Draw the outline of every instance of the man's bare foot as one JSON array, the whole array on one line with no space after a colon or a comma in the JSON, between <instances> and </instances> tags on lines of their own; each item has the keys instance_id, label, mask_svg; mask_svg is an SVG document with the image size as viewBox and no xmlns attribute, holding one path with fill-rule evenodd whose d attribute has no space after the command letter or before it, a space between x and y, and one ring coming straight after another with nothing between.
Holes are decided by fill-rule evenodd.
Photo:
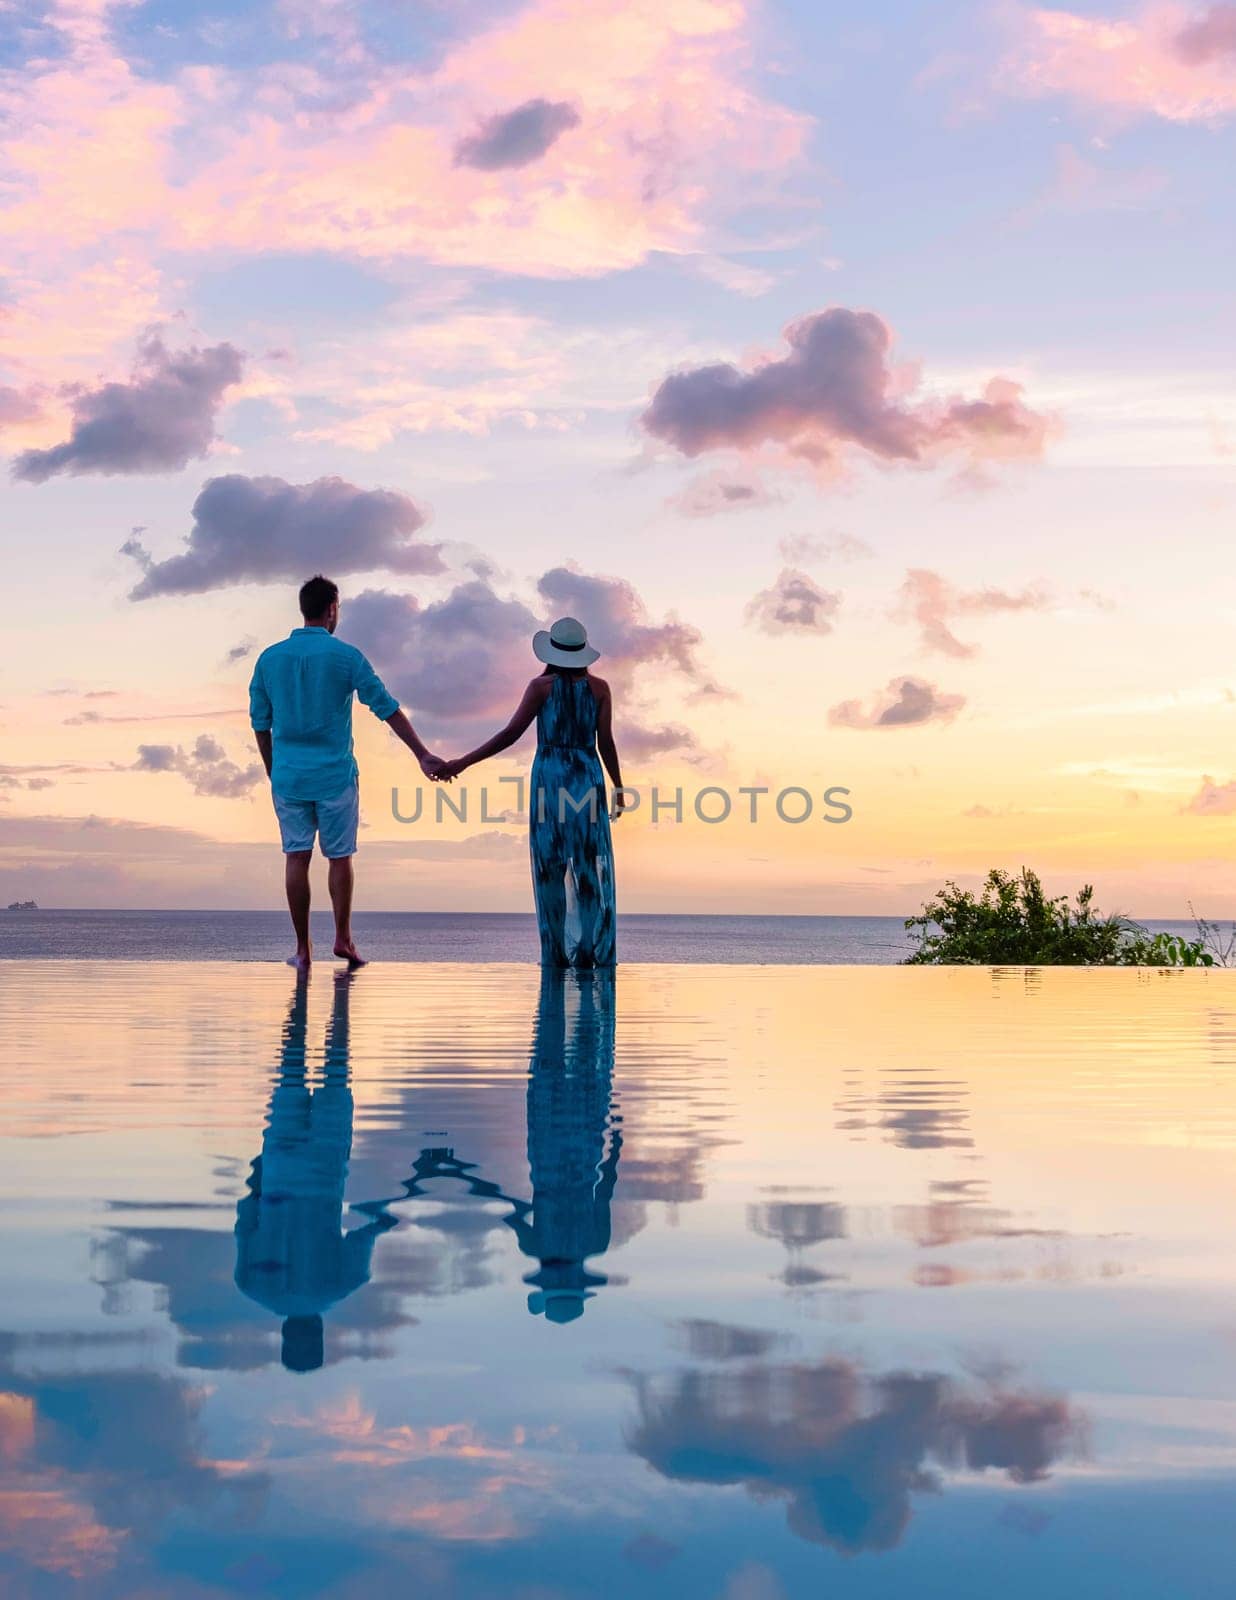
<instances>
[{"instance_id":1,"label":"man's bare foot","mask_svg":"<svg viewBox=\"0 0 1236 1600\"><path fill-rule=\"evenodd\" d=\"M312 946L304 949L300 949L291 957L287 958L286 964L303 973L307 973L310 969L312 961Z\"/></svg>"},{"instance_id":2,"label":"man's bare foot","mask_svg":"<svg viewBox=\"0 0 1236 1600\"><path fill-rule=\"evenodd\" d=\"M360 956L352 939L337 939L334 946L334 953L336 957L347 961L349 968L354 970L366 964L366 960Z\"/></svg>"}]
</instances>

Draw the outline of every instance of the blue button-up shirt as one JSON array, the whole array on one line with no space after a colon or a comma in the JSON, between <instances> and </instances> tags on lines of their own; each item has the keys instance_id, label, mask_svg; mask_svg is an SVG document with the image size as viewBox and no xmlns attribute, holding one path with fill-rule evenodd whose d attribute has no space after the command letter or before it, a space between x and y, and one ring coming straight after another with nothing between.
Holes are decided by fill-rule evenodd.
<instances>
[{"instance_id":1,"label":"blue button-up shirt","mask_svg":"<svg viewBox=\"0 0 1236 1600\"><path fill-rule=\"evenodd\" d=\"M250 717L253 730L273 733L272 790L282 798L311 801L328 800L341 794L358 777L352 738L352 699L354 692L380 720L386 721L400 708L361 651L330 634L324 627L296 628L289 637L265 649L256 662L250 686Z\"/></svg>"}]
</instances>

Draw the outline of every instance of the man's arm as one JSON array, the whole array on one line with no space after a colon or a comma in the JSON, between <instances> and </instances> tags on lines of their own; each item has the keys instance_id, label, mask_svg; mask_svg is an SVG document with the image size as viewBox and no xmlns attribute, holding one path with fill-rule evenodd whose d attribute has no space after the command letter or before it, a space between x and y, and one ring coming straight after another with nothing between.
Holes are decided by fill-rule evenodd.
<instances>
[{"instance_id":1,"label":"man's arm","mask_svg":"<svg viewBox=\"0 0 1236 1600\"><path fill-rule=\"evenodd\" d=\"M249 692L250 702L250 719L259 752L268 777L272 776L273 748L272 726L273 722L272 704L263 679L260 657L252 675Z\"/></svg>"},{"instance_id":2,"label":"man's arm","mask_svg":"<svg viewBox=\"0 0 1236 1600\"><path fill-rule=\"evenodd\" d=\"M384 719L395 734L412 752L418 761L424 774L431 779L436 778L445 764L442 759L429 751L417 734L413 725L402 709L397 707L392 715Z\"/></svg>"},{"instance_id":3,"label":"man's arm","mask_svg":"<svg viewBox=\"0 0 1236 1600\"><path fill-rule=\"evenodd\" d=\"M372 667L366 657L358 651L356 655L356 669L354 688L358 697L378 718L386 723L400 740L410 749L427 777L436 778L443 764L441 759L429 751L417 734L413 725Z\"/></svg>"}]
</instances>

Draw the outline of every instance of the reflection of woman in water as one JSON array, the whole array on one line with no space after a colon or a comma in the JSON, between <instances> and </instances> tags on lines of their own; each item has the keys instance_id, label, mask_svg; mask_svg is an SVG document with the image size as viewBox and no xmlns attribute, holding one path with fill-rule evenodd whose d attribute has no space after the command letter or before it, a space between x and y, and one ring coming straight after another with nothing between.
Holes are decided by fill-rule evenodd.
<instances>
[{"instance_id":1,"label":"reflection of woman in water","mask_svg":"<svg viewBox=\"0 0 1236 1600\"><path fill-rule=\"evenodd\" d=\"M586 1259L606 1252L611 1236L610 1208L617 1177L622 1134L609 1121L614 1051L614 982L611 972L577 976L547 969L542 977L527 1095L527 1131L532 1200L519 1203L508 1221L523 1253L539 1260L541 1266L525 1280L537 1290L529 1296L529 1309L561 1324L582 1316L585 1302L605 1278L587 1271Z\"/></svg>"},{"instance_id":2,"label":"reflection of woman in water","mask_svg":"<svg viewBox=\"0 0 1236 1600\"><path fill-rule=\"evenodd\" d=\"M607 812L602 760L615 789L614 817L622 811L622 779L612 731L612 696L608 684L587 671L600 653L589 645L584 627L574 618L563 618L534 636L533 651L546 667L528 686L507 727L465 756L445 765L440 775L447 780L514 744L536 719L538 734L529 801L531 861L543 965L548 967L607 968L615 963L615 892L610 818Z\"/></svg>"},{"instance_id":3,"label":"reflection of woman in water","mask_svg":"<svg viewBox=\"0 0 1236 1600\"><path fill-rule=\"evenodd\" d=\"M395 1218L383 1215L355 1230L343 1231L342 1214L353 1127L353 1099L349 1084L348 1011L352 973L336 974L332 1011L326 1039L323 1082L311 1091L307 1082L306 1049L308 977L299 974L285 1027L278 1070L270 1101L261 1154L253 1162L248 1193L237 1206L235 1282L245 1294L283 1319L282 1364L294 1371L310 1371L323 1365L323 1312L369 1281L372 1249L378 1235L395 1224Z\"/></svg>"}]
</instances>

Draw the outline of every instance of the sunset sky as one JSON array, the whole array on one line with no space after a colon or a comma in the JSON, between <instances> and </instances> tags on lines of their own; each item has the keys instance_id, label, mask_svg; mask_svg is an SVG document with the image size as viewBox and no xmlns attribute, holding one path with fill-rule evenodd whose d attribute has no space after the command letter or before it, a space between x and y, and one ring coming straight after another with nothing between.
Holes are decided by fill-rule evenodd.
<instances>
[{"instance_id":1,"label":"sunset sky","mask_svg":"<svg viewBox=\"0 0 1236 1600\"><path fill-rule=\"evenodd\" d=\"M617 692L616 737L644 807L618 826L618 885L625 910L908 914L947 876L972 884L991 866L1036 865L1055 891L1094 881L1103 907L1164 917L1236 915L1236 603L1226 557L1236 500L1233 128L1236 123L1236 5L1094 3L1049 10L995 0L767 0L56 0L0 0L0 517L5 533L5 647L0 685L0 897L57 906L279 906L278 835L247 725L246 688L256 650L296 626L295 587L320 568L344 587L340 635L363 647L436 750L455 755L503 723L533 669L530 632L565 611L586 622ZM470 775L468 822L393 819L391 786L411 811L421 776L402 748L359 707L362 905L383 909L525 909L530 901L523 825L478 820L482 781L500 813L530 748ZM850 823L744 821L751 786L849 789ZM689 818L691 796L708 785L735 793L735 815L713 827ZM684 824L648 817L651 785L686 795Z\"/></svg>"}]
</instances>

